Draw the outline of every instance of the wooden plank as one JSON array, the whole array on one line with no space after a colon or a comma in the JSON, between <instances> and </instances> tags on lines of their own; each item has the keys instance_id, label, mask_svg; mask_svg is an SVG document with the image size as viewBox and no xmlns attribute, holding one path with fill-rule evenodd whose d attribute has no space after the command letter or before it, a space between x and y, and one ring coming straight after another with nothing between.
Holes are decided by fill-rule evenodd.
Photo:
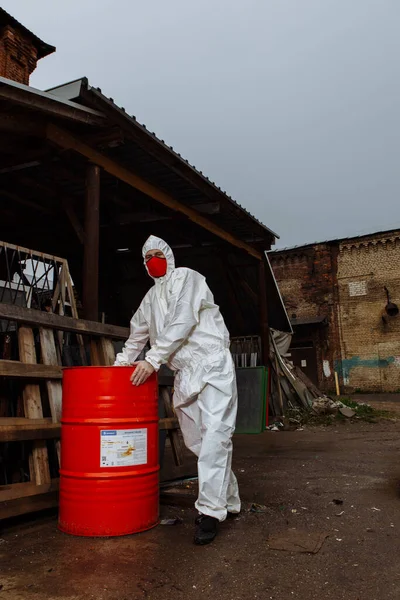
<instances>
[{"instance_id":1,"label":"wooden plank","mask_svg":"<svg viewBox=\"0 0 400 600\"><path fill-rule=\"evenodd\" d=\"M38 327L40 326L79 334L103 337L107 337L114 339L126 340L130 333L128 328L79 319L67 316L62 316L34 309L30 309L4 303L0 303L0 319L4 319L14 321L18 323Z\"/></svg>"},{"instance_id":2,"label":"wooden plank","mask_svg":"<svg viewBox=\"0 0 400 600\"><path fill-rule=\"evenodd\" d=\"M0 485L0 502L3 502L20 498L25 498L53 491L58 491L59 487L59 479L57 478L45 484L37 485L30 482L5 485Z\"/></svg>"},{"instance_id":3,"label":"wooden plank","mask_svg":"<svg viewBox=\"0 0 400 600\"><path fill-rule=\"evenodd\" d=\"M177 418L175 417L170 417L166 418L163 418L159 420L159 429L162 430L175 430L179 429L179 423Z\"/></svg>"},{"instance_id":4,"label":"wooden plank","mask_svg":"<svg viewBox=\"0 0 400 600\"><path fill-rule=\"evenodd\" d=\"M55 424L51 422L51 419L37 419L15 418L5 417L7 418L0 418L0 442L4 443L5 442L54 439L60 438L61 432L61 428L60 424Z\"/></svg>"},{"instance_id":5,"label":"wooden plank","mask_svg":"<svg viewBox=\"0 0 400 600\"><path fill-rule=\"evenodd\" d=\"M58 360L54 336L54 332L50 329L40 328L39 330L42 358L44 365L56 367L58 369L62 371L61 367L58 364ZM53 423L59 423L61 419L62 393L62 385L60 381L46 381L50 407Z\"/></svg>"},{"instance_id":6,"label":"wooden plank","mask_svg":"<svg viewBox=\"0 0 400 600\"><path fill-rule=\"evenodd\" d=\"M64 270L64 274L68 292L69 301L71 308L73 318L79 319L79 317L73 288L71 275L70 274L68 264L66 264ZM77 339L80 351L82 365L87 365L87 361L85 345L84 340L82 335L77 335Z\"/></svg>"},{"instance_id":7,"label":"wooden plank","mask_svg":"<svg viewBox=\"0 0 400 600\"><path fill-rule=\"evenodd\" d=\"M20 378L29 379L62 379L62 368L58 366L50 367L40 364L26 364L19 361L4 360L0 360L0 377Z\"/></svg>"},{"instance_id":8,"label":"wooden plank","mask_svg":"<svg viewBox=\"0 0 400 600\"><path fill-rule=\"evenodd\" d=\"M19 498L4 502L0 502L0 520L2 520L20 516L58 507L58 491L54 491L52 492L47 492L25 498Z\"/></svg>"},{"instance_id":9,"label":"wooden plank","mask_svg":"<svg viewBox=\"0 0 400 600\"><path fill-rule=\"evenodd\" d=\"M59 279L57 283L60 291L59 295L58 310L58 315L65 316L66 288L66 277L67 265L63 264L59 272ZM64 341L64 331L58 331L57 334L58 344L56 350L56 356L57 360L56 364L62 365L62 353Z\"/></svg>"},{"instance_id":10,"label":"wooden plank","mask_svg":"<svg viewBox=\"0 0 400 600\"><path fill-rule=\"evenodd\" d=\"M255 258L261 260L262 254L246 243L239 240L231 234L200 214L195 210L177 201L171 196L148 182L103 154L69 133L55 125L51 123L47 125L47 138L62 148L75 151L89 159L93 163L101 167L107 172L136 189L171 209L185 215L192 221L232 245L243 250Z\"/></svg>"},{"instance_id":11,"label":"wooden plank","mask_svg":"<svg viewBox=\"0 0 400 600\"><path fill-rule=\"evenodd\" d=\"M98 350L101 363L100 364L107 366L112 366L115 361L115 350L113 345L112 340L103 337L98 340Z\"/></svg>"},{"instance_id":12,"label":"wooden plank","mask_svg":"<svg viewBox=\"0 0 400 600\"><path fill-rule=\"evenodd\" d=\"M94 339L93 338L90 342L90 356L91 366L101 366L101 361L98 344L98 340Z\"/></svg>"},{"instance_id":13,"label":"wooden plank","mask_svg":"<svg viewBox=\"0 0 400 600\"><path fill-rule=\"evenodd\" d=\"M58 505L58 494L59 482L57 478L46 484L41 485L37 485L30 483L15 484L7 486L0 486L0 520L31 513L55 507Z\"/></svg>"},{"instance_id":14,"label":"wooden plank","mask_svg":"<svg viewBox=\"0 0 400 600\"><path fill-rule=\"evenodd\" d=\"M57 352L55 341L55 334L53 330L43 328L39 329L42 359L44 365L58 366L59 360L59 356ZM52 421L55 425L61 421L62 399L62 383L59 381L46 381L46 386L47 390ZM61 277L61 290L64 290L64 295L61 291L60 300L60 311L64 311L65 295L65 281L63 276L64 272L63 267ZM55 444L59 467L61 467L61 444L59 440ZM59 351L61 355L63 338L60 341L61 345ZM61 332L57 332L57 335L63 334Z\"/></svg>"},{"instance_id":15,"label":"wooden plank","mask_svg":"<svg viewBox=\"0 0 400 600\"><path fill-rule=\"evenodd\" d=\"M58 423L53 423L51 419L36 419L18 418L4 417L0 419L0 443L18 441L56 439L60 438L61 434L61 425ZM179 430L179 423L177 418L164 418L159 420L159 430Z\"/></svg>"},{"instance_id":16,"label":"wooden plank","mask_svg":"<svg viewBox=\"0 0 400 600\"><path fill-rule=\"evenodd\" d=\"M28 254L31 258L36 257L40 259L41 258L58 263L62 263L62 264L66 263L66 260L57 256L40 252L36 252L31 249L19 246L6 242L0 241L0 246L13 250L21 252L23 254Z\"/></svg>"},{"instance_id":17,"label":"wooden plank","mask_svg":"<svg viewBox=\"0 0 400 600\"><path fill-rule=\"evenodd\" d=\"M49 366L55 367L61 371L63 370L58 366L58 362L56 346L54 339L54 332L50 329L46 329L42 326L39 330L40 342L43 364ZM47 381L46 383L51 415L54 423L59 423L61 419L61 404L62 392L61 381Z\"/></svg>"},{"instance_id":18,"label":"wooden plank","mask_svg":"<svg viewBox=\"0 0 400 600\"><path fill-rule=\"evenodd\" d=\"M175 465L180 467L183 463L183 451L180 437L179 433L176 429L172 428L168 430L168 434L170 439ZM166 414L168 419L176 418L172 407L169 390L167 387L160 387L160 393L164 403Z\"/></svg>"},{"instance_id":19,"label":"wooden plank","mask_svg":"<svg viewBox=\"0 0 400 600\"><path fill-rule=\"evenodd\" d=\"M32 452L31 469L31 480L38 485L45 484L50 482L50 474L47 449L45 441L37 441L33 443ZM37 418L43 418L43 414L39 384L27 384L24 388L23 393L24 411L25 417L34 419ZM25 327L20 327L18 331L19 356L22 362L29 364L36 364L36 355L34 339L32 329Z\"/></svg>"}]
</instances>

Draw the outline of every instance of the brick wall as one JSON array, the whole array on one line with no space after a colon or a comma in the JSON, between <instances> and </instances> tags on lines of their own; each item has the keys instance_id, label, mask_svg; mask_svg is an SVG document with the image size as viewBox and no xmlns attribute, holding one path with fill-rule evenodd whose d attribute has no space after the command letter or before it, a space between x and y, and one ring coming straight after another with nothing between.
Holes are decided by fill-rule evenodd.
<instances>
[{"instance_id":1,"label":"brick wall","mask_svg":"<svg viewBox=\"0 0 400 600\"><path fill-rule=\"evenodd\" d=\"M334 365L340 357L340 350L337 314L335 307L337 302L336 271L337 247L333 244L319 244L286 251L277 251L270 254L271 263L290 318L302 319L322 316L327 318L327 326L318 324L296 327L293 343L300 346L302 342L312 342L316 350L317 360L317 377L319 386L325 390L334 390L334 377L333 373Z\"/></svg>"},{"instance_id":2,"label":"brick wall","mask_svg":"<svg viewBox=\"0 0 400 600\"><path fill-rule=\"evenodd\" d=\"M296 328L293 340L294 345L311 342L316 350L318 384L322 390L334 391L333 369L338 370L343 391L400 392L400 315L393 317L386 316L385 308L387 300L384 287L388 288L392 301L400 306L400 230L384 233L270 253L271 263L290 317L300 319L326 315L328 323L327 327L320 327L316 324Z\"/></svg>"},{"instance_id":3,"label":"brick wall","mask_svg":"<svg viewBox=\"0 0 400 600\"><path fill-rule=\"evenodd\" d=\"M339 244L338 271L339 304L338 309L340 324L341 351L343 383L348 391L359 390L363 391L394 392L400 390L400 316L389 318L385 324L382 319L387 301L384 286L389 289L391 300L400 306L400 230L386 235L373 235L360 239L347 240Z\"/></svg>"},{"instance_id":4,"label":"brick wall","mask_svg":"<svg viewBox=\"0 0 400 600\"><path fill-rule=\"evenodd\" d=\"M36 67L37 61L37 50L30 40L22 33L10 26L6 26L0 33L0 76L28 85L30 75Z\"/></svg>"}]
</instances>

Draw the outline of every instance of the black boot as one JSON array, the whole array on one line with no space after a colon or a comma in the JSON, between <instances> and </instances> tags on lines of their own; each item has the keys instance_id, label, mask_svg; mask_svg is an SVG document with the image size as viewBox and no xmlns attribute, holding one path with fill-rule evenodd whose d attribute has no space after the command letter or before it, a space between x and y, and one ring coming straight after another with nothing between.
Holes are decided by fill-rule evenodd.
<instances>
[{"instance_id":1,"label":"black boot","mask_svg":"<svg viewBox=\"0 0 400 600\"><path fill-rule=\"evenodd\" d=\"M227 520L233 520L239 517L241 515L240 511L239 513L235 513L227 512Z\"/></svg>"},{"instance_id":2,"label":"black boot","mask_svg":"<svg viewBox=\"0 0 400 600\"><path fill-rule=\"evenodd\" d=\"M217 535L217 531L218 519L205 515L199 515L195 522L196 527L195 532L194 543L198 545L205 545L211 543Z\"/></svg>"}]
</instances>

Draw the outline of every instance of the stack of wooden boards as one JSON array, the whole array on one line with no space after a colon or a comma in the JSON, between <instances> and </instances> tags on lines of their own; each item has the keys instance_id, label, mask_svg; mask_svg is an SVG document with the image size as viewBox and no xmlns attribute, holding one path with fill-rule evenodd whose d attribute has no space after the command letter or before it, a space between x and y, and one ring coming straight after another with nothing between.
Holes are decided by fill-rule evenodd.
<instances>
[{"instance_id":1,"label":"stack of wooden boards","mask_svg":"<svg viewBox=\"0 0 400 600\"><path fill-rule=\"evenodd\" d=\"M13 333L18 349L18 361L7 358L0 359L0 471L4 485L0 485L0 520L56 506L58 501L58 471L60 460L60 424L62 401L63 336L67 333L76 337L81 365L112 365L115 359L114 341L126 340L130 331L125 328L79 319L77 313L71 279L65 262L65 276L60 277L61 284L53 295L52 308L49 312L0 302L0 321L13 323ZM171 390L174 382L169 378L160 378L160 393L164 402L166 418L160 420L160 428L168 431L176 465L182 464L182 450L177 419L174 415L171 403ZM12 464L13 458L22 454L8 451L13 444L19 444L25 459L25 464ZM67 304L73 316L65 316L63 307ZM14 392L7 396L3 393L10 389Z\"/></svg>"}]
</instances>

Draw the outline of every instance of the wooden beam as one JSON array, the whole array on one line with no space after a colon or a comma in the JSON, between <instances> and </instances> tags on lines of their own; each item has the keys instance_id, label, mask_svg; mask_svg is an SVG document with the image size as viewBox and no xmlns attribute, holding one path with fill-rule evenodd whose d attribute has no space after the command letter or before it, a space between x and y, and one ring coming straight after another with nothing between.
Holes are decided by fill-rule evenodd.
<instances>
[{"instance_id":1,"label":"wooden beam","mask_svg":"<svg viewBox=\"0 0 400 600\"><path fill-rule=\"evenodd\" d=\"M58 423L53 423L51 418L41 419L15 418L8 417L0 418L0 443L15 441L42 440L49 439L59 439L61 435L61 425ZM179 423L177 418L163 418L159 420L159 430L175 430L179 429Z\"/></svg>"},{"instance_id":2,"label":"wooden beam","mask_svg":"<svg viewBox=\"0 0 400 600\"><path fill-rule=\"evenodd\" d=\"M39 485L29 482L10 485L0 486L0 520L51 508L58 506L58 496L59 480L55 479L50 483Z\"/></svg>"},{"instance_id":3,"label":"wooden beam","mask_svg":"<svg viewBox=\"0 0 400 600\"><path fill-rule=\"evenodd\" d=\"M103 115L98 111L87 107L81 107L77 104L69 101L64 101L45 92L26 87L21 89L13 84L9 85L0 83L0 99L11 101L14 105L15 104L56 117L69 119L72 121L89 125L104 125L105 119ZM36 117L31 116L32 120Z\"/></svg>"},{"instance_id":4,"label":"wooden beam","mask_svg":"<svg viewBox=\"0 0 400 600\"><path fill-rule=\"evenodd\" d=\"M93 336L108 337L112 339L126 340L129 336L129 328L127 328L74 318L22 307L0 303L0 319L4 319L36 327L42 326L52 329Z\"/></svg>"},{"instance_id":5,"label":"wooden beam","mask_svg":"<svg viewBox=\"0 0 400 600\"><path fill-rule=\"evenodd\" d=\"M169 417L171 418L163 418L159 420L159 429L162 430L174 430L179 429L179 423L177 418Z\"/></svg>"},{"instance_id":6,"label":"wooden beam","mask_svg":"<svg viewBox=\"0 0 400 600\"><path fill-rule=\"evenodd\" d=\"M0 360L0 377L31 379L62 379L62 368L57 366L47 366L43 364L27 364L19 361L9 360Z\"/></svg>"},{"instance_id":7,"label":"wooden beam","mask_svg":"<svg viewBox=\"0 0 400 600\"><path fill-rule=\"evenodd\" d=\"M33 250L25 247L19 246L6 242L0 241L0 247L5 247L9 249L16 250L31 256L32 254L32 259L35 252L31 251ZM66 263L66 260L57 256L40 252L39 256L41 258L56 262L62 263L62 264Z\"/></svg>"},{"instance_id":8,"label":"wooden beam","mask_svg":"<svg viewBox=\"0 0 400 600\"><path fill-rule=\"evenodd\" d=\"M64 199L62 203L63 208L78 239L81 244L84 244L84 231L82 226L71 202Z\"/></svg>"},{"instance_id":9,"label":"wooden beam","mask_svg":"<svg viewBox=\"0 0 400 600\"><path fill-rule=\"evenodd\" d=\"M269 364L269 342L270 344L269 336L270 334L268 320L267 294L266 277L266 269L265 258L259 262L259 298L260 320L260 328L262 356L263 365L266 366Z\"/></svg>"},{"instance_id":10,"label":"wooden beam","mask_svg":"<svg viewBox=\"0 0 400 600\"><path fill-rule=\"evenodd\" d=\"M16 441L41 440L60 438L61 432L61 424L51 423L51 419L41 419L13 418L8 417L4 418L0 418L0 443Z\"/></svg>"},{"instance_id":11,"label":"wooden beam","mask_svg":"<svg viewBox=\"0 0 400 600\"><path fill-rule=\"evenodd\" d=\"M53 124L47 124L47 138L55 144L65 149L72 150L84 156L89 160L104 169L105 171L171 209L187 216L190 220L234 246L243 250L255 258L262 259L262 254L246 243L241 241L212 222L198 213L197 211L181 203L168 194L103 154L80 140L69 133Z\"/></svg>"},{"instance_id":12,"label":"wooden beam","mask_svg":"<svg viewBox=\"0 0 400 600\"><path fill-rule=\"evenodd\" d=\"M82 278L83 286L82 301L84 314L85 318L94 321L98 321L99 313L98 307L99 299L99 222L100 200L100 167L94 164L89 164L87 170L86 184L85 215L84 253Z\"/></svg>"}]
</instances>

